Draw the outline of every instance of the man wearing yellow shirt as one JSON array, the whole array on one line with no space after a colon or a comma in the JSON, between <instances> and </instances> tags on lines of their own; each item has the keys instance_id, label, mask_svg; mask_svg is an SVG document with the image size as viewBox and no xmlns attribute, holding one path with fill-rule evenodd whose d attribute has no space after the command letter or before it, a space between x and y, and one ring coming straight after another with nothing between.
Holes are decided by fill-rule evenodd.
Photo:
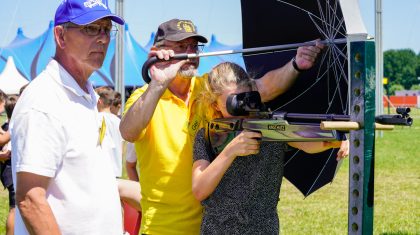
<instances>
[{"instance_id":1,"label":"man wearing yellow shirt","mask_svg":"<svg viewBox=\"0 0 420 235\"><path fill-rule=\"evenodd\" d=\"M142 197L141 201L142 217L141 234L199 234L202 214L201 204L192 195L192 148L195 132L199 129L201 121L195 102L202 90L203 79L207 79L207 75L200 77L196 76L199 59L189 60L160 62L150 67L151 82L133 93L126 103L125 111L120 124L120 130L123 138L130 142L134 142L140 167L140 184L142 188ZM155 37L154 45L151 49L149 56L156 56L161 59L167 60L175 54L182 53L196 53L199 47L198 43L207 43L207 39L197 33L195 25L189 20L174 19L163 23L159 27ZM282 67L269 72L257 80L257 87L264 102L270 100L285 92L291 86L301 70L310 69L322 48L322 44L316 46L302 47L298 49L294 62L291 61Z\"/></svg>"}]
</instances>

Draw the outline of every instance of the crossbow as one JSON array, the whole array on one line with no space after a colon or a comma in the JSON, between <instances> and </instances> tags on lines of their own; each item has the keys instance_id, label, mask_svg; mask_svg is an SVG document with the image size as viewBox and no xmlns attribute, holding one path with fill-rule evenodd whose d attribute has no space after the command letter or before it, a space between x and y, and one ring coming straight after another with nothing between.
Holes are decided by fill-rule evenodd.
<instances>
[{"instance_id":1,"label":"crossbow","mask_svg":"<svg viewBox=\"0 0 420 235\"><path fill-rule=\"evenodd\" d=\"M248 130L262 133L262 141L302 142L329 141L346 139L345 133L352 129L359 128L356 122L356 127L353 125L345 125L348 123L352 124L349 115L321 114L290 113L279 111L271 112L261 101L261 97L257 91L251 91L228 96L226 104L227 110L235 118L218 118L209 122L206 129L206 142L214 154L220 153L229 142L239 133L244 130ZM398 125L411 126L413 121L409 114L411 108L405 107L398 107L396 115L379 115L375 119L378 124L376 129L389 129L389 125ZM328 125L328 123L333 123L340 122L340 126ZM333 126L332 128L327 126Z\"/></svg>"}]
</instances>

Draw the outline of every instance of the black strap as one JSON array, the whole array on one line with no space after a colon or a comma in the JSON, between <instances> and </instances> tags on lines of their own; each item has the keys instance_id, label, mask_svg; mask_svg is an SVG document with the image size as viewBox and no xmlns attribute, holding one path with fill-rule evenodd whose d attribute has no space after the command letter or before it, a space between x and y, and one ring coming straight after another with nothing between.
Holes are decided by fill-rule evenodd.
<instances>
[{"instance_id":1,"label":"black strap","mask_svg":"<svg viewBox=\"0 0 420 235\"><path fill-rule=\"evenodd\" d=\"M299 68L296 62L296 57L293 57L292 62L292 64L295 70L299 72L304 72L305 70Z\"/></svg>"}]
</instances>

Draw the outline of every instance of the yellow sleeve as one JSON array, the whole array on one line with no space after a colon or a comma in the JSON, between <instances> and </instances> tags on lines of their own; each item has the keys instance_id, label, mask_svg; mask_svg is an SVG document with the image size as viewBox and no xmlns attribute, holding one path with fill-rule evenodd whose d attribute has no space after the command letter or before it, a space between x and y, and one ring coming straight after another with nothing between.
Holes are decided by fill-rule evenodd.
<instances>
[{"instance_id":1,"label":"yellow sleeve","mask_svg":"<svg viewBox=\"0 0 420 235\"><path fill-rule=\"evenodd\" d=\"M137 89L132 93L127 101L126 101L123 114L122 113L123 117L125 114L131 107L141 96L145 91L147 87L147 85L146 85L142 87Z\"/></svg>"}]
</instances>

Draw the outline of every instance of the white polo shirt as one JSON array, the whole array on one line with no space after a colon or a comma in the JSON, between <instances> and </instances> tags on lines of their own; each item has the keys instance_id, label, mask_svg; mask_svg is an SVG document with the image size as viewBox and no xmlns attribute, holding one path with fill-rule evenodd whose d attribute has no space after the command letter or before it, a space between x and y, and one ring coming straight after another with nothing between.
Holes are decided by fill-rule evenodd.
<instances>
[{"instance_id":1,"label":"white polo shirt","mask_svg":"<svg viewBox=\"0 0 420 235\"><path fill-rule=\"evenodd\" d=\"M78 85L69 73L53 59L46 68L27 88L16 104L10 126L12 141L12 166L14 183L16 180L16 172L29 172L51 178L47 193L47 198L60 228L62 234L105 234L118 235L122 234L122 219L117 185L110 162L103 153L100 141L100 122L98 121L97 98L91 84L87 84L88 93L84 92ZM15 234L28 234L19 212L16 209ZM19 186L15 182L15 188Z\"/></svg>"}]
</instances>

